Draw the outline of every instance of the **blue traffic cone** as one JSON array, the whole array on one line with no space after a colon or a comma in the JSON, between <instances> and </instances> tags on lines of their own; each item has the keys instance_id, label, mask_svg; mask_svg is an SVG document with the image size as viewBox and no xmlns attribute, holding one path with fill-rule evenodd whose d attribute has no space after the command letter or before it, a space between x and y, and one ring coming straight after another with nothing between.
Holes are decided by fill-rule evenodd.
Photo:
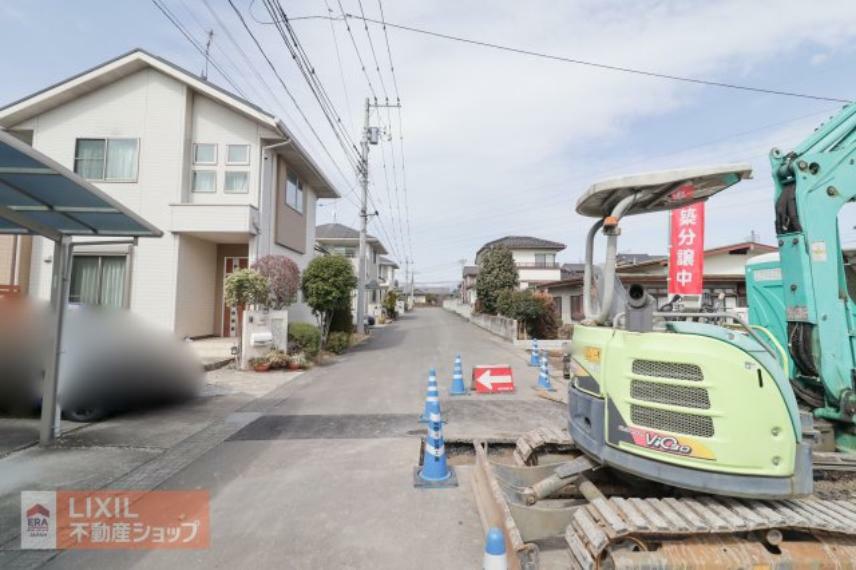
<instances>
[{"instance_id":1,"label":"blue traffic cone","mask_svg":"<svg viewBox=\"0 0 856 570\"><path fill-rule=\"evenodd\" d=\"M535 367L540 366L541 362L539 357L540 353L538 346L538 340L533 337L530 357L529 366Z\"/></svg>"},{"instance_id":2,"label":"blue traffic cone","mask_svg":"<svg viewBox=\"0 0 856 570\"><path fill-rule=\"evenodd\" d=\"M549 373L549 364L546 351L543 351L541 358L541 364L537 388L546 391L556 391L551 384Z\"/></svg>"},{"instance_id":3,"label":"blue traffic cone","mask_svg":"<svg viewBox=\"0 0 856 570\"><path fill-rule=\"evenodd\" d=\"M453 377L452 383L449 392L450 395L466 395L468 391L464 383L462 369L461 356L458 354L455 359Z\"/></svg>"},{"instance_id":4,"label":"blue traffic cone","mask_svg":"<svg viewBox=\"0 0 856 570\"><path fill-rule=\"evenodd\" d=\"M414 487L448 487L457 486L457 479L453 468L448 466L442 430L442 418L439 412L432 412L429 416L428 433L424 443L424 449L421 467L417 466L414 470Z\"/></svg>"},{"instance_id":5,"label":"blue traffic cone","mask_svg":"<svg viewBox=\"0 0 856 570\"><path fill-rule=\"evenodd\" d=\"M441 415L441 411L439 401L439 390L436 377L436 372L433 367L429 372L428 384L423 412L419 419L419 423L428 423L431 413L434 412Z\"/></svg>"},{"instance_id":6,"label":"blue traffic cone","mask_svg":"<svg viewBox=\"0 0 856 570\"><path fill-rule=\"evenodd\" d=\"M507 570L507 561L505 541L502 531L499 528L493 527L487 532L483 565L483 570Z\"/></svg>"}]
</instances>

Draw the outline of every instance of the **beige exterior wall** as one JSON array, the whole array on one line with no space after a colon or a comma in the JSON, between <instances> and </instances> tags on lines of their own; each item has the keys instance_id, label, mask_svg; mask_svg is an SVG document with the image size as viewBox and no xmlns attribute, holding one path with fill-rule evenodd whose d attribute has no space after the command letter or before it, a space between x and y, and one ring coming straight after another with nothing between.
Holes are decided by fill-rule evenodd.
<instances>
[{"instance_id":1,"label":"beige exterior wall","mask_svg":"<svg viewBox=\"0 0 856 570\"><path fill-rule=\"evenodd\" d=\"M174 331L180 337L196 337L216 334L215 316L217 302L216 287L218 250L215 243L183 235L178 237L178 265L175 326Z\"/></svg>"},{"instance_id":2,"label":"beige exterior wall","mask_svg":"<svg viewBox=\"0 0 856 570\"><path fill-rule=\"evenodd\" d=\"M292 250L302 255L306 253L308 247L313 246L315 243L307 243L307 217L305 213L307 209L307 196L311 192L306 192L304 187L303 204L303 212L298 211L286 203L286 192L288 169L287 164L283 157L278 157L275 196L276 203L274 216L275 228L274 239L277 244Z\"/></svg>"},{"instance_id":3,"label":"beige exterior wall","mask_svg":"<svg viewBox=\"0 0 856 570\"><path fill-rule=\"evenodd\" d=\"M187 89L185 85L151 69L145 69L51 110L28 121L33 131L33 147L73 170L76 139L81 138L139 138L139 155L138 178L135 182L112 183L95 182L98 187L157 227L164 229L170 224L168 204L180 200L184 162L184 131ZM149 322L170 330L174 329L176 291L177 237L168 233L159 239L142 239L134 255L135 270L132 275L131 309ZM51 272L52 244L43 238L36 238L31 273L31 293L43 299L49 298Z\"/></svg>"},{"instance_id":4,"label":"beige exterior wall","mask_svg":"<svg viewBox=\"0 0 856 570\"><path fill-rule=\"evenodd\" d=\"M222 248L239 247L251 262L265 254L284 255L294 260L302 270L314 255L316 199L311 187L305 186L305 207L303 231L304 252L276 245L272 230L276 214L275 151L261 149L279 136L255 121L190 89L183 83L149 67L90 92L20 124L4 126L33 130L33 146L73 171L77 138L138 138L138 178L133 182L111 183L92 181L102 190L165 232L160 239L141 239L133 255L130 309L151 323L182 336L219 333L222 316ZM259 213L250 217L248 231L236 233L234 225L212 223L214 228L204 234L171 233L174 204L219 205L253 205ZM49 299L53 244L43 238L34 238L27 275L30 293L42 299ZM191 192L192 146L194 142L218 144L217 165L198 167L217 171L217 191L211 194ZM234 194L224 192L225 173L230 170L249 171L248 193ZM227 144L249 144L250 165L226 165ZM290 308L289 320L315 320L305 303Z\"/></svg>"}]
</instances>

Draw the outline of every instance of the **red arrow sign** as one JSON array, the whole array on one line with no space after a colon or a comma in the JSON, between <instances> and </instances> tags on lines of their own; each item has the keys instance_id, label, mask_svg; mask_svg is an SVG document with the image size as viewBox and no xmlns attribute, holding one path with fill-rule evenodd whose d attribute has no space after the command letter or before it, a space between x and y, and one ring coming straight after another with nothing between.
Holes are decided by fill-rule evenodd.
<instances>
[{"instance_id":1,"label":"red arrow sign","mask_svg":"<svg viewBox=\"0 0 856 570\"><path fill-rule=\"evenodd\" d=\"M515 392L512 369L510 365L481 365L473 367L473 382L478 393L490 393L511 392Z\"/></svg>"}]
</instances>

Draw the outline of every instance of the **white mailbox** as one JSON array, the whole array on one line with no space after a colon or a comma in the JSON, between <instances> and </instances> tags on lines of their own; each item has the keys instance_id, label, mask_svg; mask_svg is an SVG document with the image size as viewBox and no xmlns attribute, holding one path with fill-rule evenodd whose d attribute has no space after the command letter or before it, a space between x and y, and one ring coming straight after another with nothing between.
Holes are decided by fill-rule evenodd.
<instances>
[{"instance_id":1,"label":"white mailbox","mask_svg":"<svg viewBox=\"0 0 856 570\"><path fill-rule=\"evenodd\" d=\"M251 342L252 346L267 346L272 345L273 341L273 336L272 332L266 331L251 333Z\"/></svg>"}]
</instances>

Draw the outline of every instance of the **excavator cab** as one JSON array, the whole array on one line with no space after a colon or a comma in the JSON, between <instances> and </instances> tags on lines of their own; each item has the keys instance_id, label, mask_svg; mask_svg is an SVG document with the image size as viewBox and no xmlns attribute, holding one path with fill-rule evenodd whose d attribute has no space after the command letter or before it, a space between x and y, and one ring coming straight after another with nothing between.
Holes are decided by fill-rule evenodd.
<instances>
[{"instance_id":1,"label":"excavator cab","mask_svg":"<svg viewBox=\"0 0 856 570\"><path fill-rule=\"evenodd\" d=\"M699 492L747 498L785 498L812 493L811 445L803 437L804 427L788 377L784 354L771 338L763 338L736 314L706 311L661 310L641 284L621 283L616 276L616 254L621 220L627 216L669 210L707 199L751 175L749 165L728 165L715 167L674 170L624 177L596 183L578 199L576 212L596 219L587 235L583 296L585 320L574 327L572 365L574 373L569 388L569 432L576 446L596 462L645 479ZM606 258L601 268L594 265L594 241L600 232L606 236Z\"/></svg>"}]
</instances>

